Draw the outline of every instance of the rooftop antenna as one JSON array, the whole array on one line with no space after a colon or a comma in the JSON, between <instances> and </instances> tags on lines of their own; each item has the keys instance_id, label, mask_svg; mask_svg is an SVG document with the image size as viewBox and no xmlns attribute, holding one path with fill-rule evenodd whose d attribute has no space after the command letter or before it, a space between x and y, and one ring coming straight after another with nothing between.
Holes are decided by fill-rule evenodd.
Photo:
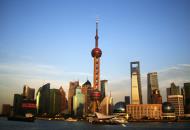
<instances>
[{"instance_id":1,"label":"rooftop antenna","mask_svg":"<svg viewBox=\"0 0 190 130\"><path fill-rule=\"evenodd\" d=\"M99 17L96 17L96 36L95 37L96 43L95 47L98 47L98 37L99 39L98 34L98 29Z\"/></svg>"}]
</instances>

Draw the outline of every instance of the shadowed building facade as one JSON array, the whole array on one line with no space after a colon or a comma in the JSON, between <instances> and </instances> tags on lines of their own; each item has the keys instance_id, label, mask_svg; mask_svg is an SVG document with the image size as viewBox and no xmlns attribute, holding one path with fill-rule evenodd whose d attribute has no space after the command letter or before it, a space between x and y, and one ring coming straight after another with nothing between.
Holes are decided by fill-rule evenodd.
<instances>
[{"instance_id":1,"label":"shadowed building facade","mask_svg":"<svg viewBox=\"0 0 190 130\"><path fill-rule=\"evenodd\" d=\"M74 116L81 117L83 116L84 112L84 106L85 100L85 96L86 95L82 94L81 89L80 85L79 87L78 85L75 91L75 95L73 97L73 106Z\"/></svg>"},{"instance_id":2,"label":"shadowed building facade","mask_svg":"<svg viewBox=\"0 0 190 130\"><path fill-rule=\"evenodd\" d=\"M140 71L140 65L139 61L135 61L137 62L132 62L130 63L131 75L131 104L140 104L144 103L142 101L142 93L141 86Z\"/></svg>"},{"instance_id":3,"label":"shadowed building facade","mask_svg":"<svg viewBox=\"0 0 190 130\"><path fill-rule=\"evenodd\" d=\"M60 110L61 108L61 113L66 113L67 107L68 107L67 103L69 103L67 101L66 94L62 86L59 88L59 89L61 97L61 106Z\"/></svg>"},{"instance_id":4,"label":"shadowed building facade","mask_svg":"<svg viewBox=\"0 0 190 130\"><path fill-rule=\"evenodd\" d=\"M184 96L185 110L185 117L186 117L190 118L190 82L186 83L184 83Z\"/></svg>"},{"instance_id":5,"label":"shadowed building facade","mask_svg":"<svg viewBox=\"0 0 190 130\"><path fill-rule=\"evenodd\" d=\"M37 95L36 97L37 113L41 115L42 114L49 114L50 106L50 83L48 83L46 84L39 88L39 89L36 95Z\"/></svg>"},{"instance_id":6,"label":"shadowed building facade","mask_svg":"<svg viewBox=\"0 0 190 130\"><path fill-rule=\"evenodd\" d=\"M162 104L162 97L161 97L159 89L158 80L157 72L151 72L153 73L148 73L147 76L147 103L150 104Z\"/></svg>"},{"instance_id":7,"label":"shadowed building facade","mask_svg":"<svg viewBox=\"0 0 190 130\"><path fill-rule=\"evenodd\" d=\"M112 114L113 104L113 98L110 96L112 95L108 96L105 96L100 105L100 113L104 114L105 115L111 115Z\"/></svg>"},{"instance_id":8,"label":"shadowed building facade","mask_svg":"<svg viewBox=\"0 0 190 130\"><path fill-rule=\"evenodd\" d=\"M34 101L35 89L33 88L28 87L30 86L25 85L24 84L23 91L23 97L29 99L33 99Z\"/></svg>"},{"instance_id":9,"label":"shadowed building facade","mask_svg":"<svg viewBox=\"0 0 190 130\"><path fill-rule=\"evenodd\" d=\"M167 92L167 96L172 95L181 95L181 91L180 87L175 85L175 83L171 83L171 84L170 88L166 88Z\"/></svg>"},{"instance_id":10,"label":"shadowed building facade","mask_svg":"<svg viewBox=\"0 0 190 130\"><path fill-rule=\"evenodd\" d=\"M88 80L82 85L82 89L81 87L82 94L84 94L85 101L84 104L84 115L88 115L91 111L90 109L91 97L90 98L92 89L91 85L91 82Z\"/></svg>"},{"instance_id":11,"label":"shadowed building facade","mask_svg":"<svg viewBox=\"0 0 190 130\"><path fill-rule=\"evenodd\" d=\"M75 82L70 82L68 96L68 113L70 114L74 114L73 111L73 97L75 94L77 86L79 86L79 81L73 81Z\"/></svg>"},{"instance_id":12,"label":"shadowed building facade","mask_svg":"<svg viewBox=\"0 0 190 130\"><path fill-rule=\"evenodd\" d=\"M107 96L106 91L108 84L108 80L102 80L100 81L101 85L101 91L100 89L101 93L101 100L102 100Z\"/></svg>"},{"instance_id":13,"label":"shadowed building facade","mask_svg":"<svg viewBox=\"0 0 190 130\"><path fill-rule=\"evenodd\" d=\"M50 89L50 109L49 114L51 115L55 115L60 113L61 111L61 94L59 90L60 89Z\"/></svg>"}]
</instances>

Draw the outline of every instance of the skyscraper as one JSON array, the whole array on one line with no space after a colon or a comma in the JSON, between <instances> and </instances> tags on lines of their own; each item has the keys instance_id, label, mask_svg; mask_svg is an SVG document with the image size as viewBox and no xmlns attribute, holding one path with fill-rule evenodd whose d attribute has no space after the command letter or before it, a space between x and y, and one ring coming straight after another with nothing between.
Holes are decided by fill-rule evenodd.
<instances>
[{"instance_id":1,"label":"skyscraper","mask_svg":"<svg viewBox=\"0 0 190 130\"><path fill-rule=\"evenodd\" d=\"M83 93L85 98L84 107L84 114L87 115L90 113L90 109L91 97L90 98L92 89L91 84L89 80L88 80L82 85L81 92L82 90L82 95Z\"/></svg>"},{"instance_id":2,"label":"skyscraper","mask_svg":"<svg viewBox=\"0 0 190 130\"><path fill-rule=\"evenodd\" d=\"M167 91L167 96L172 95L181 95L181 90L179 86L176 86L174 82L172 84L171 82L171 87L166 89Z\"/></svg>"},{"instance_id":3,"label":"skyscraper","mask_svg":"<svg viewBox=\"0 0 190 130\"><path fill-rule=\"evenodd\" d=\"M36 99L37 105L37 113L40 114L49 114L50 106L50 83L48 83L39 88L39 90L38 90Z\"/></svg>"},{"instance_id":4,"label":"skyscraper","mask_svg":"<svg viewBox=\"0 0 190 130\"><path fill-rule=\"evenodd\" d=\"M61 111L61 95L59 89L50 89L50 107L49 114L54 115L59 114Z\"/></svg>"},{"instance_id":5,"label":"skyscraper","mask_svg":"<svg viewBox=\"0 0 190 130\"><path fill-rule=\"evenodd\" d=\"M73 111L73 96L75 95L75 91L77 87L78 85L79 87L79 81L73 81L75 82L70 82L68 96L68 110L69 114L74 114Z\"/></svg>"},{"instance_id":6,"label":"skyscraper","mask_svg":"<svg viewBox=\"0 0 190 130\"><path fill-rule=\"evenodd\" d=\"M35 89L33 88L28 87L30 86L25 85L24 84L23 91L23 97L29 99L33 99L34 101Z\"/></svg>"},{"instance_id":7,"label":"skyscraper","mask_svg":"<svg viewBox=\"0 0 190 130\"><path fill-rule=\"evenodd\" d=\"M100 105L100 113L104 114L105 115L111 115L112 114L113 104L113 98L110 96L112 95L108 96L105 96Z\"/></svg>"},{"instance_id":8,"label":"skyscraper","mask_svg":"<svg viewBox=\"0 0 190 130\"><path fill-rule=\"evenodd\" d=\"M173 104L175 109L175 113L177 117L183 117L184 115L184 108L183 99L183 95L168 95L167 100L169 102Z\"/></svg>"},{"instance_id":9,"label":"skyscraper","mask_svg":"<svg viewBox=\"0 0 190 130\"><path fill-rule=\"evenodd\" d=\"M130 103L130 96L125 96L125 105L131 104Z\"/></svg>"},{"instance_id":10,"label":"skyscraper","mask_svg":"<svg viewBox=\"0 0 190 130\"><path fill-rule=\"evenodd\" d=\"M78 86L77 87L75 91L75 95L73 97L73 107L74 115L78 117L82 117L84 113L84 107L85 97L83 93L82 95L81 88L82 87Z\"/></svg>"},{"instance_id":11,"label":"skyscraper","mask_svg":"<svg viewBox=\"0 0 190 130\"><path fill-rule=\"evenodd\" d=\"M61 106L60 110L61 108L61 113L64 113L66 111L68 104L67 106L67 101L66 94L63 88L62 89L62 85L59 89L61 97Z\"/></svg>"},{"instance_id":12,"label":"skyscraper","mask_svg":"<svg viewBox=\"0 0 190 130\"><path fill-rule=\"evenodd\" d=\"M108 80L102 80L100 81L101 85L101 91L100 89L101 93L101 100L103 100L106 95L107 97L106 91L108 84Z\"/></svg>"},{"instance_id":13,"label":"skyscraper","mask_svg":"<svg viewBox=\"0 0 190 130\"><path fill-rule=\"evenodd\" d=\"M185 99L185 115L186 117L190 117L190 82L186 83L184 83L184 88L185 96L184 101Z\"/></svg>"},{"instance_id":14,"label":"skyscraper","mask_svg":"<svg viewBox=\"0 0 190 130\"><path fill-rule=\"evenodd\" d=\"M144 103L142 101L142 93L141 86L140 71L140 65L139 61L135 61L137 62L132 62L130 63L131 73L131 104L140 104Z\"/></svg>"},{"instance_id":15,"label":"skyscraper","mask_svg":"<svg viewBox=\"0 0 190 130\"><path fill-rule=\"evenodd\" d=\"M102 52L100 48L98 48L98 37L99 39L98 34L98 21L96 21L96 30L95 43L95 47L92 51L91 54L94 60L94 66L93 81L93 90L91 94L92 103L91 105L92 111L91 109L92 113L98 111L99 111L99 107L100 103L101 94L99 90L100 88L100 58L102 54Z\"/></svg>"},{"instance_id":16,"label":"skyscraper","mask_svg":"<svg viewBox=\"0 0 190 130\"><path fill-rule=\"evenodd\" d=\"M148 73L147 76L147 103L150 104L158 104L156 103L162 104L162 102L160 102L161 98L160 100L161 96L159 90L158 79L157 72L151 72L153 73ZM158 100L160 101L155 101Z\"/></svg>"}]
</instances>

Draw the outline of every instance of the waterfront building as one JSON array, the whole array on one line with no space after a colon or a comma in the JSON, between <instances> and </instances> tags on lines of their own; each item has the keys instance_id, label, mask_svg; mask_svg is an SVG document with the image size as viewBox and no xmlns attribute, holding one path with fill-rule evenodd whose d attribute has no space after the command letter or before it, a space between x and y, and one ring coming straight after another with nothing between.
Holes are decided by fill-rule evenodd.
<instances>
[{"instance_id":1,"label":"waterfront building","mask_svg":"<svg viewBox=\"0 0 190 130\"><path fill-rule=\"evenodd\" d=\"M172 103L175 109L175 115L178 117L183 117L184 115L184 108L183 99L183 95L169 95L167 98L167 102L168 102Z\"/></svg>"},{"instance_id":2,"label":"waterfront building","mask_svg":"<svg viewBox=\"0 0 190 130\"><path fill-rule=\"evenodd\" d=\"M14 94L13 105L13 109L14 115L21 115L22 112L21 107L23 99L23 96L19 94Z\"/></svg>"},{"instance_id":3,"label":"waterfront building","mask_svg":"<svg viewBox=\"0 0 190 130\"><path fill-rule=\"evenodd\" d=\"M105 98L101 101L100 106L100 111L99 112L105 115L111 115L112 114L113 104L113 98L111 96L108 96L104 97Z\"/></svg>"},{"instance_id":4,"label":"waterfront building","mask_svg":"<svg viewBox=\"0 0 190 130\"><path fill-rule=\"evenodd\" d=\"M130 103L130 96L125 96L125 105L131 104Z\"/></svg>"},{"instance_id":5,"label":"waterfront building","mask_svg":"<svg viewBox=\"0 0 190 130\"><path fill-rule=\"evenodd\" d=\"M75 82L70 82L68 94L68 112L69 114L73 114L73 97L75 94L77 86L79 86L79 81L73 81Z\"/></svg>"},{"instance_id":6,"label":"waterfront building","mask_svg":"<svg viewBox=\"0 0 190 130\"><path fill-rule=\"evenodd\" d=\"M60 94L61 98L61 108L60 109L61 113L66 113L67 107L68 105L67 104L68 102L67 101L66 94L63 88L62 89L62 85L59 89Z\"/></svg>"},{"instance_id":7,"label":"waterfront building","mask_svg":"<svg viewBox=\"0 0 190 130\"><path fill-rule=\"evenodd\" d=\"M140 71L140 65L139 61L135 61L137 62L132 62L130 63L131 75L131 104L140 104L144 103L142 101L142 93L141 86Z\"/></svg>"},{"instance_id":8,"label":"waterfront building","mask_svg":"<svg viewBox=\"0 0 190 130\"><path fill-rule=\"evenodd\" d=\"M85 96L83 93L82 95L81 88L80 86L77 86L75 94L73 97L73 106L74 116L81 117L83 116L84 110Z\"/></svg>"},{"instance_id":9,"label":"waterfront building","mask_svg":"<svg viewBox=\"0 0 190 130\"><path fill-rule=\"evenodd\" d=\"M35 116L37 112L36 105L36 100L26 99L28 98L23 98L21 106L21 112L22 110L21 114L24 116L26 115L24 114L29 114Z\"/></svg>"},{"instance_id":10,"label":"waterfront building","mask_svg":"<svg viewBox=\"0 0 190 130\"><path fill-rule=\"evenodd\" d=\"M172 95L181 95L181 93L180 89L181 91L180 87L175 85L175 83L171 83L171 84L170 88L166 88L167 92L167 96Z\"/></svg>"},{"instance_id":11,"label":"waterfront building","mask_svg":"<svg viewBox=\"0 0 190 130\"><path fill-rule=\"evenodd\" d=\"M4 116L9 116L11 111L11 105L9 104L2 104L2 111L1 115Z\"/></svg>"},{"instance_id":12,"label":"waterfront building","mask_svg":"<svg viewBox=\"0 0 190 130\"><path fill-rule=\"evenodd\" d=\"M91 52L92 58L93 56L94 64L93 79L93 89L91 93L91 111L92 113L97 112L99 111L99 107L101 98L101 92L99 91L100 87L100 58L102 54L102 52L100 48L98 46L98 21L96 21L96 30L95 43L95 47Z\"/></svg>"},{"instance_id":13,"label":"waterfront building","mask_svg":"<svg viewBox=\"0 0 190 130\"><path fill-rule=\"evenodd\" d=\"M108 80L102 80L100 81L101 85L101 91L100 89L101 93L101 100L103 100L107 95L106 91L107 91L108 84Z\"/></svg>"},{"instance_id":14,"label":"waterfront building","mask_svg":"<svg viewBox=\"0 0 190 130\"><path fill-rule=\"evenodd\" d=\"M90 98L92 89L91 85L91 82L88 80L82 85L81 92L82 90L82 95L83 93L85 97L84 108L84 115L88 115L91 111L90 109L91 97Z\"/></svg>"},{"instance_id":15,"label":"waterfront building","mask_svg":"<svg viewBox=\"0 0 190 130\"><path fill-rule=\"evenodd\" d=\"M175 115L175 108L173 104L169 102L164 102L162 105L162 118L160 119L164 119L175 120L176 116Z\"/></svg>"},{"instance_id":16,"label":"waterfront building","mask_svg":"<svg viewBox=\"0 0 190 130\"><path fill-rule=\"evenodd\" d=\"M156 89L152 91L151 97L151 101L152 103L150 104L162 104L162 96L160 95L160 91L157 89Z\"/></svg>"},{"instance_id":17,"label":"waterfront building","mask_svg":"<svg viewBox=\"0 0 190 130\"><path fill-rule=\"evenodd\" d=\"M33 88L28 87L30 86L24 85L23 90L23 94L24 98L31 99L35 100L34 99L35 93L35 89Z\"/></svg>"},{"instance_id":18,"label":"waterfront building","mask_svg":"<svg viewBox=\"0 0 190 130\"><path fill-rule=\"evenodd\" d=\"M184 96L185 106L185 117L190 117L190 82L186 83L184 83L184 92L185 98Z\"/></svg>"},{"instance_id":19,"label":"waterfront building","mask_svg":"<svg viewBox=\"0 0 190 130\"><path fill-rule=\"evenodd\" d=\"M60 89L50 89L50 107L49 114L51 115L55 115L61 113L61 94L59 90Z\"/></svg>"},{"instance_id":20,"label":"waterfront building","mask_svg":"<svg viewBox=\"0 0 190 130\"><path fill-rule=\"evenodd\" d=\"M134 120L148 119L152 119L157 120L161 119L162 113L162 104L130 104L126 106L126 111L130 118Z\"/></svg>"},{"instance_id":21,"label":"waterfront building","mask_svg":"<svg viewBox=\"0 0 190 130\"><path fill-rule=\"evenodd\" d=\"M36 95L37 95L36 97L37 113L40 115L44 114L45 115L49 114L50 106L50 83L48 83L39 88Z\"/></svg>"},{"instance_id":22,"label":"waterfront building","mask_svg":"<svg viewBox=\"0 0 190 130\"><path fill-rule=\"evenodd\" d=\"M158 79L157 72L151 72L153 73L148 73L147 76L147 103L150 104L162 104L162 98L159 91Z\"/></svg>"}]
</instances>

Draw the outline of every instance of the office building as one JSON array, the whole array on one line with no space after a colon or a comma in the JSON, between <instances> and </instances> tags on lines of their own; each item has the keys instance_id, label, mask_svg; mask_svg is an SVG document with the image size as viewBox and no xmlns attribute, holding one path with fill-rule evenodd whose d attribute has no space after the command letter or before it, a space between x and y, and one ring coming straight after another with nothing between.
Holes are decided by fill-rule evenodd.
<instances>
[{"instance_id":1,"label":"office building","mask_svg":"<svg viewBox=\"0 0 190 130\"><path fill-rule=\"evenodd\" d=\"M49 114L52 115L60 114L61 112L61 94L59 90L60 89L50 89L50 107Z\"/></svg>"},{"instance_id":2,"label":"office building","mask_svg":"<svg viewBox=\"0 0 190 130\"><path fill-rule=\"evenodd\" d=\"M130 118L134 120L148 119L152 119L157 120L161 119L162 113L162 104L130 104L126 106L126 111Z\"/></svg>"},{"instance_id":3,"label":"office building","mask_svg":"<svg viewBox=\"0 0 190 130\"><path fill-rule=\"evenodd\" d=\"M130 103L130 96L125 96L125 105L131 104Z\"/></svg>"},{"instance_id":4,"label":"office building","mask_svg":"<svg viewBox=\"0 0 190 130\"><path fill-rule=\"evenodd\" d=\"M111 96L108 96L104 97L105 98L101 101L100 106L100 111L99 112L105 115L111 115L112 114L113 104L113 98Z\"/></svg>"},{"instance_id":5,"label":"office building","mask_svg":"<svg viewBox=\"0 0 190 130\"><path fill-rule=\"evenodd\" d=\"M151 103L149 104L162 104L162 96L160 95L160 91L157 89L156 89L152 91L151 97L150 100L151 98Z\"/></svg>"},{"instance_id":6,"label":"office building","mask_svg":"<svg viewBox=\"0 0 190 130\"><path fill-rule=\"evenodd\" d=\"M23 98L21 106L21 110L22 112L21 113L24 117L25 115L26 114L30 114L34 116L37 114L36 104L36 100L26 99L28 98Z\"/></svg>"},{"instance_id":7,"label":"office building","mask_svg":"<svg viewBox=\"0 0 190 130\"><path fill-rule=\"evenodd\" d=\"M75 95L76 89L79 85L79 81L73 81L75 82L70 82L68 96L68 113L73 115L74 114L73 111L73 96Z\"/></svg>"},{"instance_id":8,"label":"office building","mask_svg":"<svg viewBox=\"0 0 190 130\"><path fill-rule=\"evenodd\" d=\"M190 82L186 83L184 83L184 92L185 98L184 96L185 106L185 117L190 117Z\"/></svg>"},{"instance_id":9,"label":"office building","mask_svg":"<svg viewBox=\"0 0 190 130\"><path fill-rule=\"evenodd\" d=\"M63 88L62 89L62 85L59 89L61 98L61 106L60 110L61 108L61 113L66 113L67 107L68 107L67 103L68 103L66 96L66 94Z\"/></svg>"},{"instance_id":10,"label":"office building","mask_svg":"<svg viewBox=\"0 0 190 130\"><path fill-rule=\"evenodd\" d=\"M183 95L169 95L167 98L167 102L169 102L174 105L175 111L175 115L178 117L183 117L184 115L184 108L183 99Z\"/></svg>"},{"instance_id":11,"label":"office building","mask_svg":"<svg viewBox=\"0 0 190 130\"><path fill-rule=\"evenodd\" d=\"M19 94L14 94L13 105L13 109L14 115L21 115L22 113L22 109L21 109L23 98L23 96Z\"/></svg>"},{"instance_id":12,"label":"office building","mask_svg":"<svg viewBox=\"0 0 190 130\"><path fill-rule=\"evenodd\" d=\"M81 91L82 91L82 95L83 93L85 97L84 110L84 115L88 115L91 111L90 107L91 99L91 92L92 90L91 83L88 79L82 86Z\"/></svg>"},{"instance_id":13,"label":"office building","mask_svg":"<svg viewBox=\"0 0 190 130\"><path fill-rule=\"evenodd\" d=\"M9 104L2 104L2 111L1 115L4 116L9 116L11 111L11 105Z\"/></svg>"},{"instance_id":14,"label":"office building","mask_svg":"<svg viewBox=\"0 0 190 130\"><path fill-rule=\"evenodd\" d=\"M171 87L166 89L167 91L167 96L172 95L181 95L181 93L180 89L181 91L180 87L175 85L175 83L171 83Z\"/></svg>"},{"instance_id":15,"label":"office building","mask_svg":"<svg viewBox=\"0 0 190 130\"><path fill-rule=\"evenodd\" d=\"M76 90L74 91L76 91L74 96L73 97L73 106L74 116L81 117L83 116L84 110L85 97L83 93L82 95L81 88L80 86L77 86Z\"/></svg>"},{"instance_id":16,"label":"office building","mask_svg":"<svg viewBox=\"0 0 190 130\"><path fill-rule=\"evenodd\" d=\"M162 104L162 99L160 98L162 98L159 91L158 79L157 72L151 72L153 73L148 73L147 76L147 103L150 104Z\"/></svg>"},{"instance_id":17,"label":"office building","mask_svg":"<svg viewBox=\"0 0 190 130\"><path fill-rule=\"evenodd\" d=\"M36 95L37 95L36 98L37 112L39 115L43 115L41 114L45 115L49 114L50 106L50 83L48 83L39 88Z\"/></svg>"},{"instance_id":18,"label":"office building","mask_svg":"<svg viewBox=\"0 0 190 130\"><path fill-rule=\"evenodd\" d=\"M24 84L23 91L23 97L29 99L33 99L34 101L35 89L33 88L28 87L30 86L25 85Z\"/></svg>"},{"instance_id":19,"label":"office building","mask_svg":"<svg viewBox=\"0 0 190 130\"><path fill-rule=\"evenodd\" d=\"M106 95L107 97L107 93L106 93L108 85L108 80L101 80L100 82L101 86L101 90L100 88L101 94L101 99L102 101L105 97Z\"/></svg>"},{"instance_id":20,"label":"office building","mask_svg":"<svg viewBox=\"0 0 190 130\"><path fill-rule=\"evenodd\" d=\"M142 93L141 86L140 71L140 64L137 60L136 62L132 62L130 63L131 73L131 104L140 104L144 103L142 101Z\"/></svg>"}]
</instances>

